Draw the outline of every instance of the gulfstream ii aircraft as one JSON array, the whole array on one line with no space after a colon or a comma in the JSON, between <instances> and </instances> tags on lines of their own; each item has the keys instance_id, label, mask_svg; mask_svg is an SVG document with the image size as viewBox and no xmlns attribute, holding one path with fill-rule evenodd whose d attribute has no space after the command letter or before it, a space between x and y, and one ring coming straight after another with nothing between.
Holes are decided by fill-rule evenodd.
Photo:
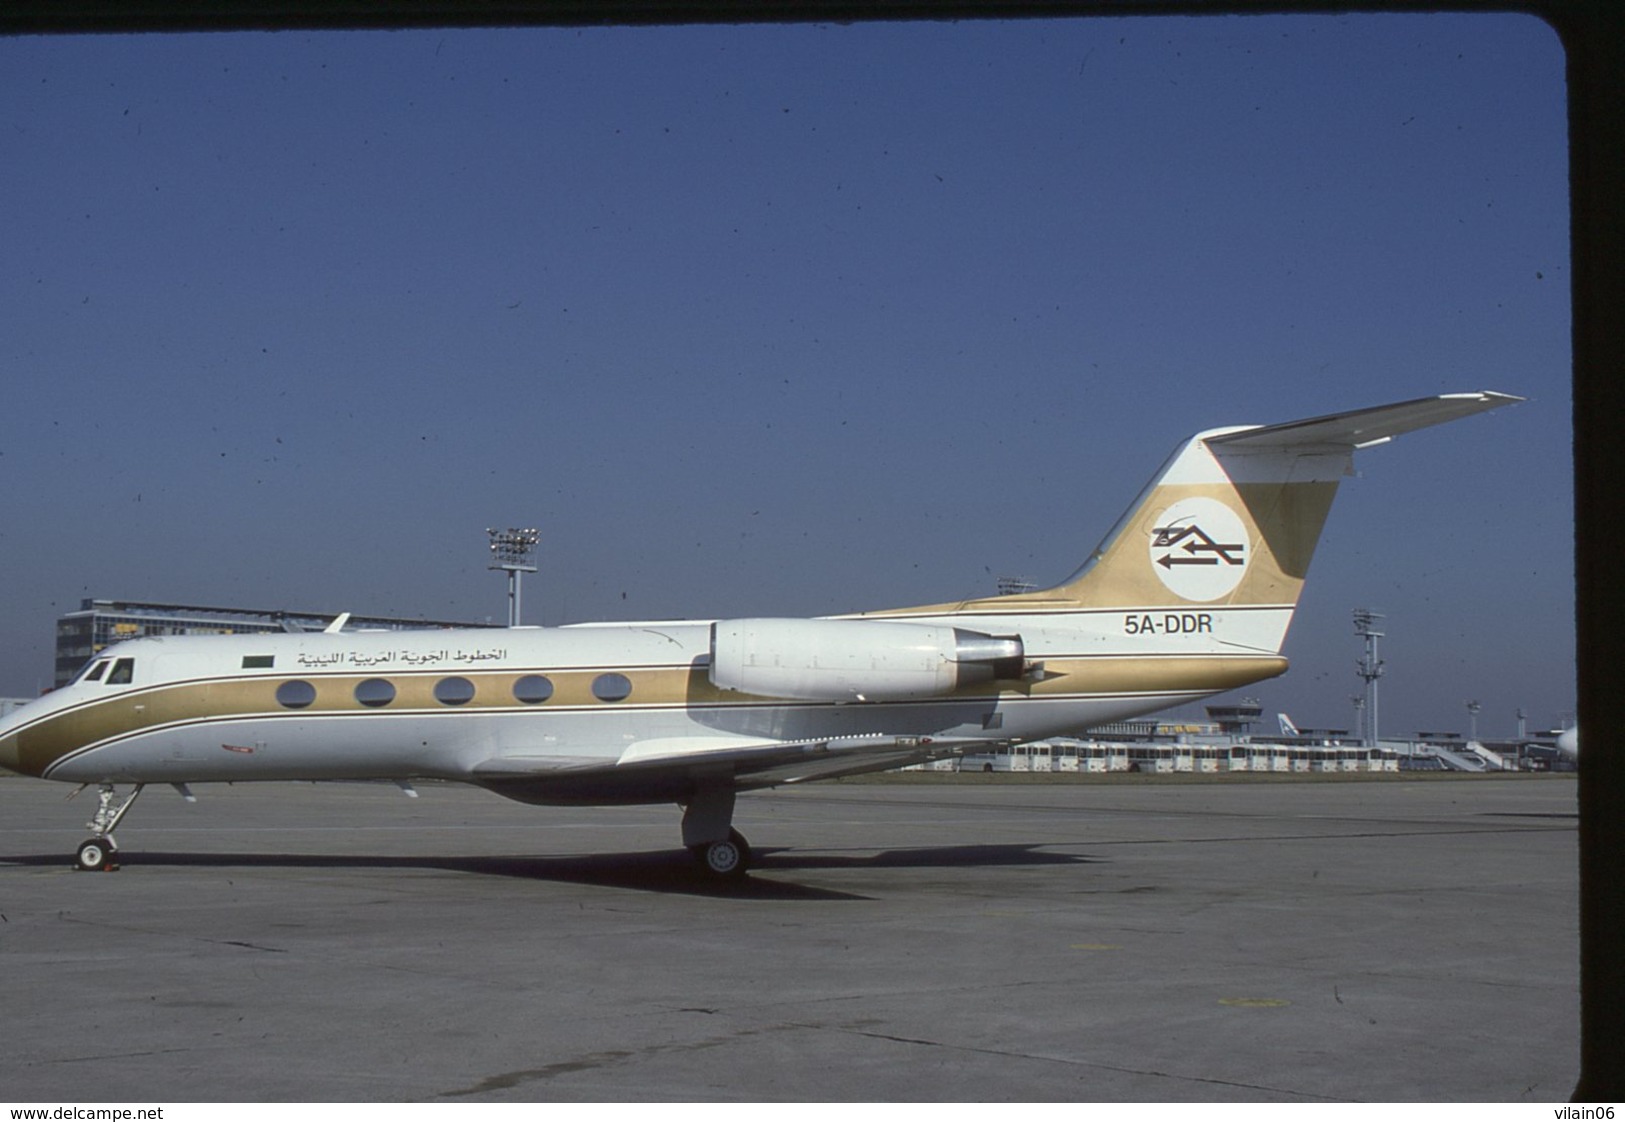
<instances>
[{"instance_id":1,"label":"gulfstream ii aircraft","mask_svg":"<svg viewBox=\"0 0 1625 1122\"><path fill-rule=\"evenodd\" d=\"M1255 683L1285 672L1282 644L1325 518L1355 452L1405 433L1522 400L1503 393L1473 392L1438 396L1289 423L1212 429L1183 442L1079 570L1055 587L1010 595L814 619L754 618L475 630L349 631L339 619L325 631L278 635L144 637L117 644L97 654L71 684L20 707L0 723L0 767L37 777L100 787L101 801L76 861L82 869L116 868L113 832L145 784L169 782L189 798L192 783L324 779L455 780L529 804L678 804L683 842L709 872L727 877L745 870L751 850L732 825L736 792L899 767L990 745L1069 733Z\"/></svg>"}]
</instances>

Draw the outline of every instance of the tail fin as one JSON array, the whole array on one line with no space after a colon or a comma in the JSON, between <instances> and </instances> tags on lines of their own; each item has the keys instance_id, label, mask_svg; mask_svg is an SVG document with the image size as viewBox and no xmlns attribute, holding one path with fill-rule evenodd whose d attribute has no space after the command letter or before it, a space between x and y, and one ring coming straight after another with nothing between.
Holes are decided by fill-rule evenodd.
<instances>
[{"instance_id":1,"label":"tail fin","mask_svg":"<svg viewBox=\"0 0 1625 1122\"><path fill-rule=\"evenodd\" d=\"M1183 443L1078 572L1056 587L977 603L1017 611L1023 602L1038 607L1132 608L1198 605L1285 608L1290 619L1340 479L1351 471L1352 452L1386 442L1394 436L1520 401L1518 397L1491 391L1438 396L1276 425L1230 427L1203 432Z\"/></svg>"}]
</instances>

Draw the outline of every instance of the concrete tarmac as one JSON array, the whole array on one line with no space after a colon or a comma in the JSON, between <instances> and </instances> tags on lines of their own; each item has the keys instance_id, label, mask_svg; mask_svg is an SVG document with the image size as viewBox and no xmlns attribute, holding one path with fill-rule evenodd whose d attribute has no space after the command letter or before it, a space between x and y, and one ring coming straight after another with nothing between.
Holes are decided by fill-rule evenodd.
<instances>
[{"instance_id":1,"label":"concrete tarmac","mask_svg":"<svg viewBox=\"0 0 1625 1122\"><path fill-rule=\"evenodd\" d=\"M1157 779L1038 783L928 776L913 782L841 783L742 796L735 822L758 850L755 873L738 887L707 883L679 849L675 807L531 809L474 789L426 784L415 801L385 784L200 786L193 806L166 787L148 788L119 830L123 871L81 874L69 866L94 792L64 804L67 786L0 778L0 1098L18 1104L300 1101L792 1100L1559 1101L1578 1078L1576 789L1571 777Z\"/></svg>"}]
</instances>

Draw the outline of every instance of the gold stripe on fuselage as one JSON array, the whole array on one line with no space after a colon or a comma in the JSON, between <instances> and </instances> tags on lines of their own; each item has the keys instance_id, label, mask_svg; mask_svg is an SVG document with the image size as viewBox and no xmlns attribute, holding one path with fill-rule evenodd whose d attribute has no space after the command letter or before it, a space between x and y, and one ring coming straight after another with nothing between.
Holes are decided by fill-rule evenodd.
<instances>
[{"instance_id":1,"label":"gold stripe on fuselage","mask_svg":"<svg viewBox=\"0 0 1625 1122\"><path fill-rule=\"evenodd\" d=\"M631 680L632 692L624 701L601 701L592 692L594 680L611 668L526 668L463 674L434 673L317 675L206 679L126 690L42 717L0 741L0 760L16 760L16 770L38 776L66 757L94 745L206 722L310 716L518 712L535 713L620 709L631 715L653 709L746 709L792 705L803 711L835 706L827 702L794 702L721 690L710 683L705 666L683 665L614 668ZM1286 660L1277 656L1160 655L1043 659L1044 676L1036 681L984 683L944 695L905 702L856 703L875 706L948 704L977 698L1018 705L1024 699L1059 701L1108 696L1212 693L1237 688L1285 672ZM528 705L514 699L514 683L527 675L545 675L554 689L547 701ZM475 685L473 698L455 707L435 700L434 685L448 677L463 677ZM385 706L366 706L354 698L356 685L380 677L395 686L395 698ZM292 679L312 683L316 696L310 705L291 709L276 702L277 687Z\"/></svg>"}]
</instances>

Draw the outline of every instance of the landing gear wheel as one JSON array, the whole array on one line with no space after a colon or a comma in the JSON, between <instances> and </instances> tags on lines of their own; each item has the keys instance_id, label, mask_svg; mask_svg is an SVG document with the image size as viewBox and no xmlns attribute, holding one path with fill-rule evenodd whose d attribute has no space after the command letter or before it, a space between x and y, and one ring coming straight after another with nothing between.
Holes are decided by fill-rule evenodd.
<instances>
[{"instance_id":1,"label":"landing gear wheel","mask_svg":"<svg viewBox=\"0 0 1625 1122\"><path fill-rule=\"evenodd\" d=\"M108 871L117 868L116 849L108 838L93 838L81 843L76 852L76 868L83 871Z\"/></svg>"},{"instance_id":2,"label":"landing gear wheel","mask_svg":"<svg viewBox=\"0 0 1625 1122\"><path fill-rule=\"evenodd\" d=\"M720 879L732 879L743 876L750 863L751 853L748 843L737 830L730 830L730 838L692 847L691 852L707 873Z\"/></svg>"}]
</instances>

